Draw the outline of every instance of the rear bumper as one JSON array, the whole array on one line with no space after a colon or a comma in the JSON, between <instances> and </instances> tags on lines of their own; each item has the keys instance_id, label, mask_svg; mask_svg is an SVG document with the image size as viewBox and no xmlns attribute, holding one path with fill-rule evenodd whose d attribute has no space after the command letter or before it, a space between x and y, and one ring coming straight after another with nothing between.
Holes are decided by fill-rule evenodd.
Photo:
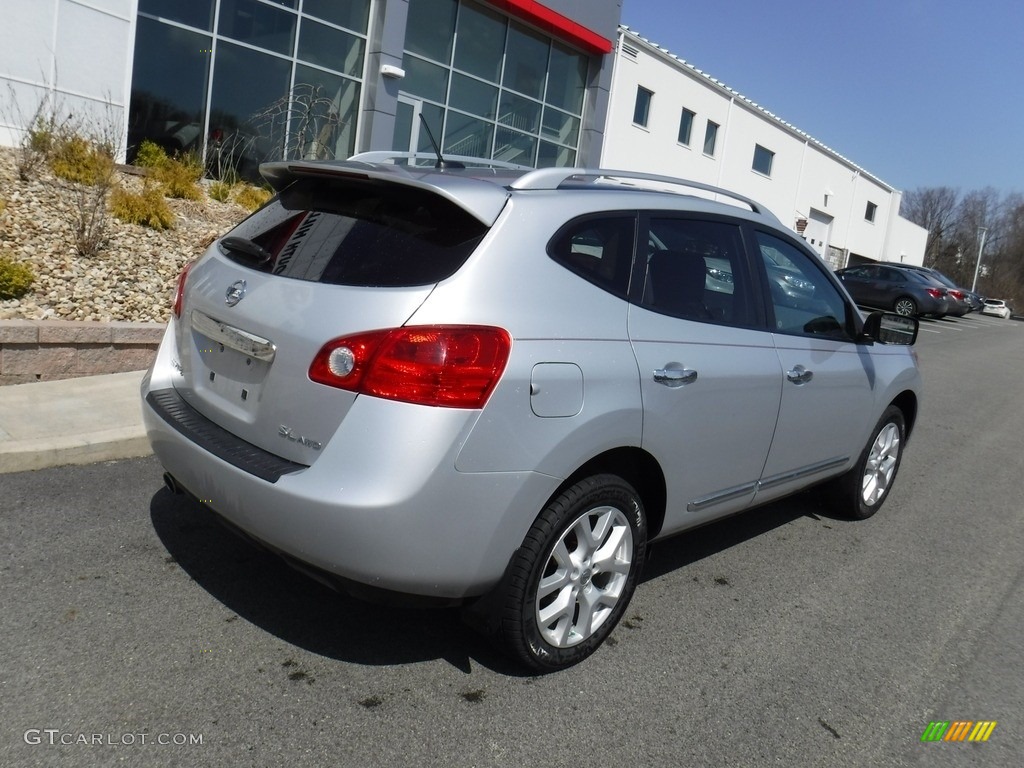
<instances>
[{"instance_id":1,"label":"rear bumper","mask_svg":"<svg viewBox=\"0 0 1024 768\"><path fill-rule=\"evenodd\" d=\"M312 466L295 465L239 440L194 411L178 416L191 424L185 429L168 417L168 405L190 407L173 401L173 371L161 354L142 384L143 418L153 451L179 486L247 535L290 558L348 582L382 591L454 601L482 595L500 580L508 562L559 480L536 472L457 472L454 460L477 416L477 412L432 408L361 398ZM197 430L216 432L215 446L196 438ZM274 459L284 464L257 475L252 467L274 465Z\"/></svg>"}]
</instances>

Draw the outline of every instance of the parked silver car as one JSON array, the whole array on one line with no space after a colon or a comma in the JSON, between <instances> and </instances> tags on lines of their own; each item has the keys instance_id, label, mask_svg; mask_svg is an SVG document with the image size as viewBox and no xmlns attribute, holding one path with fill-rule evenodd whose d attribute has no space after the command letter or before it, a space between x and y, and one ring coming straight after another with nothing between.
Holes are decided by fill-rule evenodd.
<instances>
[{"instance_id":1,"label":"parked silver car","mask_svg":"<svg viewBox=\"0 0 1024 768\"><path fill-rule=\"evenodd\" d=\"M836 513L864 519L877 511L890 491L918 411L920 380L912 345L918 330L916 319L876 312L864 320L838 281L807 246L757 203L722 190L672 179L616 171L423 168L387 163L376 155L335 163L279 162L262 168L278 195L181 272L167 333L142 387L146 428L171 488L192 494L239 530L305 569L359 595L386 598L396 593L467 605L467 614L531 668L548 671L577 663L595 650L616 626L637 584L649 543L829 480Z\"/></svg>"}]
</instances>

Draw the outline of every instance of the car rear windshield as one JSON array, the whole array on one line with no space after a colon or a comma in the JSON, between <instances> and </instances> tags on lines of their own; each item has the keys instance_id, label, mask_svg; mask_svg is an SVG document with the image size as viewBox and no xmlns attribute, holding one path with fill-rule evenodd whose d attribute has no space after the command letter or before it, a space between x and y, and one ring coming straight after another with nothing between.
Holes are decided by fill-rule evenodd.
<instances>
[{"instance_id":1,"label":"car rear windshield","mask_svg":"<svg viewBox=\"0 0 1024 768\"><path fill-rule=\"evenodd\" d=\"M455 204L431 192L390 183L352 178L300 178L280 192L274 200L238 225L219 242L221 252L238 263L257 270L291 278L338 285L392 287L423 285L443 280L459 269L485 234L487 227Z\"/></svg>"}]
</instances>

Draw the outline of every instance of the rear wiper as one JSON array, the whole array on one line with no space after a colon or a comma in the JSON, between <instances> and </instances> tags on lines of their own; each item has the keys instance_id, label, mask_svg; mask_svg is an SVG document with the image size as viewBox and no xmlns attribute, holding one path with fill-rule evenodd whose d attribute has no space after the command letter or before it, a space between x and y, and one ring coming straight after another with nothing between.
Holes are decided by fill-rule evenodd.
<instances>
[{"instance_id":1,"label":"rear wiper","mask_svg":"<svg viewBox=\"0 0 1024 768\"><path fill-rule=\"evenodd\" d=\"M253 241L245 238L233 236L223 238L220 242L220 246L224 249L242 255L251 259L258 265L263 265L273 259L273 255L267 250Z\"/></svg>"}]
</instances>

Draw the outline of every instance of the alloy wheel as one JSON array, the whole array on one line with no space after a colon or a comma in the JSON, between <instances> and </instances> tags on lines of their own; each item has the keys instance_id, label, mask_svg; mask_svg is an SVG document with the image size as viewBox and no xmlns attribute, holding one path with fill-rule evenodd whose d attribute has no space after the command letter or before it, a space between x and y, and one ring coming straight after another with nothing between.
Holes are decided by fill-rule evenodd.
<instances>
[{"instance_id":1,"label":"alloy wheel","mask_svg":"<svg viewBox=\"0 0 1024 768\"><path fill-rule=\"evenodd\" d=\"M585 512L566 528L548 553L537 591L536 606L537 627L545 641L556 648L569 648L589 638L609 619L624 593L635 553L632 529L623 511L613 506L600 506Z\"/></svg>"},{"instance_id":2,"label":"alloy wheel","mask_svg":"<svg viewBox=\"0 0 1024 768\"><path fill-rule=\"evenodd\" d=\"M901 447L900 428L890 421L878 433L870 449L865 466L861 492L863 503L871 507L882 498L891 484L899 459Z\"/></svg>"}]
</instances>

